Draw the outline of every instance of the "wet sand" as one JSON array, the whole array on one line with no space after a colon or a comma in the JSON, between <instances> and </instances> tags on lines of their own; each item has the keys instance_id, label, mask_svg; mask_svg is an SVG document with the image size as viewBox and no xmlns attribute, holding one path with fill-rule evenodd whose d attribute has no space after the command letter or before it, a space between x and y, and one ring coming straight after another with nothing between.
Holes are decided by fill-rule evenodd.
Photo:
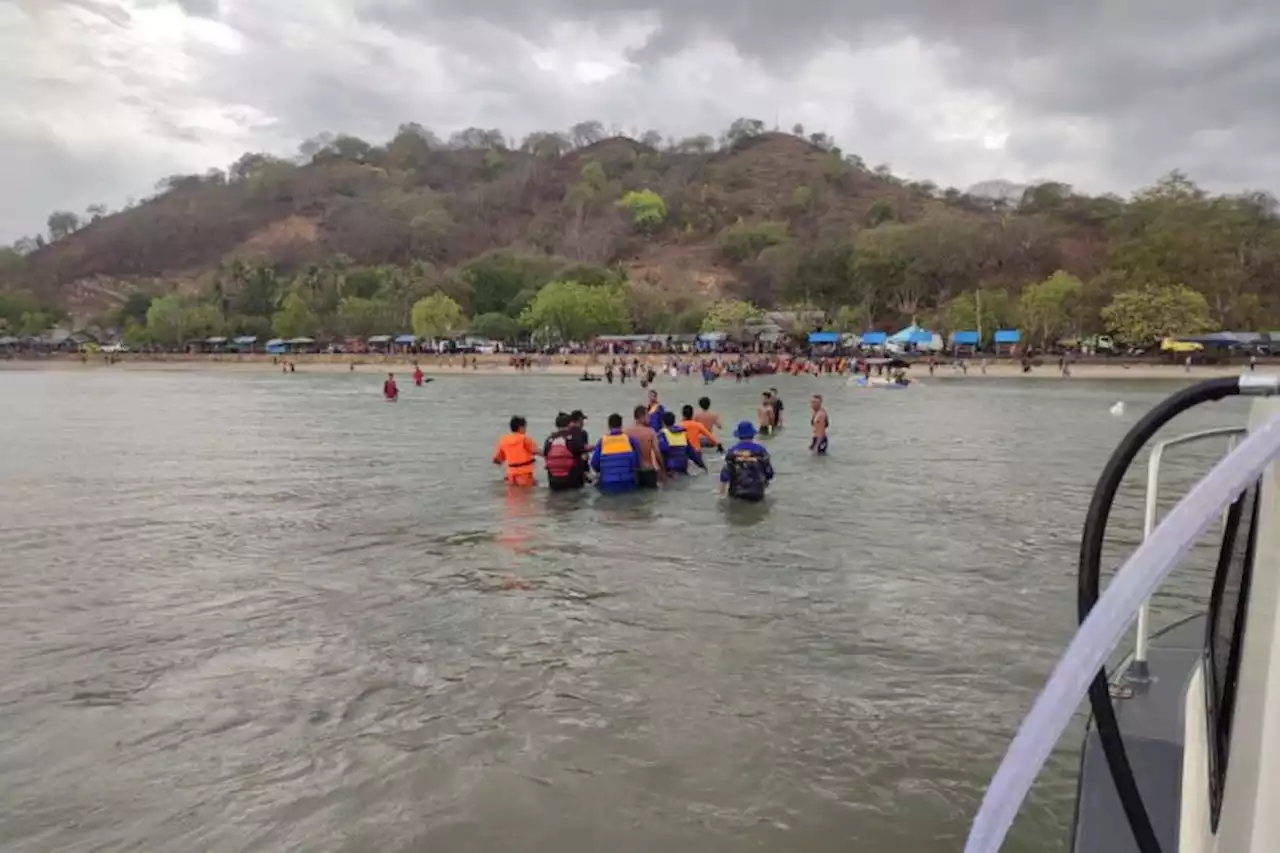
<instances>
[{"instance_id":1,"label":"wet sand","mask_svg":"<svg viewBox=\"0 0 1280 853\"><path fill-rule=\"evenodd\" d=\"M913 367L908 374L916 380L975 381L985 379L1019 379L1052 381L1091 380L1172 380L1195 381L1206 378L1237 375L1248 370L1246 365L1193 366L1188 370L1184 365L1130 361L1079 363L1072 366L1070 378L1062 376L1055 364L1047 363L1023 374L1018 363L1005 359L988 361L985 372L972 361L967 374L947 363L939 364L931 377L923 364ZM402 356L300 355L291 357L297 372L351 372L364 373L411 373L415 359L426 374L450 374L484 376L535 375L576 376L587 366L596 376L602 373L603 360L587 356L556 357L552 364L521 372L510 366L509 355L476 355L476 366L464 365L461 356ZM40 358L0 360L0 370L95 369L166 371L282 371L281 363L263 355L235 356L189 355L148 356L131 354L108 366L101 355L90 355L85 362L77 355L59 355ZM1280 364L1259 364L1258 369L1263 372L1280 370ZM662 356L652 356L647 360L658 368L664 360Z\"/></svg>"}]
</instances>

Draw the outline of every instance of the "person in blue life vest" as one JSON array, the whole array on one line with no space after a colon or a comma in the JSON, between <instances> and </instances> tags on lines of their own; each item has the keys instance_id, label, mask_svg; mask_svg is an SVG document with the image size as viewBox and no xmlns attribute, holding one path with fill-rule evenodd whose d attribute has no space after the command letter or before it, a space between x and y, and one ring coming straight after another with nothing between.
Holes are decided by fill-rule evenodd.
<instances>
[{"instance_id":1,"label":"person in blue life vest","mask_svg":"<svg viewBox=\"0 0 1280 853\"><path fill-rule=\"evenodd\" d=\"M758 502L764 499L766 490L774 475L769 454L766 448L754 440L756 433L755 426L749 421L741 421L733 433L739 441L726 451L724 466L720 472L719 495L749 502Z\"/></svg>"},{"instance_id":2,"label":"person in blue life vest","mask_svg":"<svg viewBox=\"0 0 1280 853\"><path fill-rule=\"evenodd\" d=\"M663 415L663 428L658 433L658 444L667 474L689 474L689 465L691 461L705 472L708 470L696 442L691 441L689 433L683 427L676 424L675 413L667 411Z\"/></svg>"},{"instance_id":3,"label":"person in blue life vest","mask_svg":"<svg viewBox=\"0 0 1280 853\"><path fill-rule=\"evenodd\" d=\"M647 414L649 427L660 434L663 426L663 416L665 412L664 407L660 404L658 394L655 390L648 390Z\"/></svg>"},{"instance_id":4,"label":"person in blue life vest","mask_svg":"<svg viewBox=\"0 0 1280 853\"><path fill-rule=\"evenodd\" d=\"M637 475L640 465L640 449L636 440L622 431L622 415L614 413L607 418L608 433L602 437L593 450L590 460L590 468L597 473L597 486L602 492L615 493L631 491L637 488Z\"/></svg>"}]
</instances>

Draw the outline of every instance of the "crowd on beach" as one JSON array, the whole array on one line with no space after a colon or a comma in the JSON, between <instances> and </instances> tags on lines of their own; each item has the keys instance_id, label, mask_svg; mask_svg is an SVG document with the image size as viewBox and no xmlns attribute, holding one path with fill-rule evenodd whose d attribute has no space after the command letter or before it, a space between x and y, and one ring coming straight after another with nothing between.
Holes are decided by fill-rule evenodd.
<instances>
[{"instance_id":1,"label":"crowd on beach","mask_svg":"<svg viewBox=\"0 0 1280 853\"><path fill-rule=\"evenodd\" d=\"M756 438L771 435L781 426L784 406L775 388L763 393L756 423L743 419L732 431L733 442L727 449L718 434L724 429L722 417L711 409L710 398L703 396L697 406L682 405L679 417L660 402L658 392L650 389L645 402L635 407L628 425L620 412L608 415L605 434L593 443L586 429L586 416L581 410L556 415L555 430L539 446L527 433L527 420L518 414L510 419L509 432L498 440L492 462L505 468L505 483L516 488L537 486L537 459L542 458L548 487L555 491L579 490L592 483L603 493L623 493L643 489L656 489L673 480L695 475L697 470L710 474L705 453L715 451L723 459L717 491L723 497L754 503L763 500L774 475L770 453ZM811 399L812 453L826 455L829 420L819 394Z\"/></svg>"}]
</instances>

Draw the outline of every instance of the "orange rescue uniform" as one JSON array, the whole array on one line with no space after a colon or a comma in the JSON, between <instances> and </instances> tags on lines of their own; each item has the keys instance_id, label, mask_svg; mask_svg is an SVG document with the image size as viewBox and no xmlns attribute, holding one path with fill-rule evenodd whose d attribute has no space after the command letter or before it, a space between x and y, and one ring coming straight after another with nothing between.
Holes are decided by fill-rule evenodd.
<instances>
[{"instance_id":1,"label":"orange rescue uniform","mask_svg":"<svg viewBox=\"0 0 1280 853\"><path fill-rule=\"evenodd\" d=\"M497 464L506 463L505 481L509 484L520 486L534 486L535 459L537 452L537 448L533 440L523 433L510 433L499 439L493 460Z\"/></svg>"},{"instance_id":2,"label":"orange rescue uniform","mask_svg":"<svg viewBox=\"0 0 1280 853\"><path fill-rule=\"evenodd\" d=\"M719 443L709 429L701 423L692 419L682 421L679 425L688 433L690 441L697 447L716 447Z\"/></svg>"}]
</instances>

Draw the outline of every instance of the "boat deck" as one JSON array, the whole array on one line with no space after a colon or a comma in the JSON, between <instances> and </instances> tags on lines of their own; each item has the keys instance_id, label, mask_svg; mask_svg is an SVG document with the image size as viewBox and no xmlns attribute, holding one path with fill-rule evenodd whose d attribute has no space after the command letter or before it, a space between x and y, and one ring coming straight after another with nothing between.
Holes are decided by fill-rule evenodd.
<instances>
[{"instance_id":1,"label":"boat deck","mask_svg":"<svg viewBox=\"0 0 1280 853\"><path fill-rule=\"evenodd\" d=\"M1131 695L1114 697L1116 713L1132 768L1162 850L1177 851L1181 800L1181 779L1184 744L1183 696L1193 669L1202 658L1207 618L1200 616L1176 624L1151 638L1148 656L1150 684L1138 686ZM1073 850L1077 853L1137 853L1137 847L1118 798L1096 731L1090 724L1083 751Z\"/></svg>"}]
</instances>

